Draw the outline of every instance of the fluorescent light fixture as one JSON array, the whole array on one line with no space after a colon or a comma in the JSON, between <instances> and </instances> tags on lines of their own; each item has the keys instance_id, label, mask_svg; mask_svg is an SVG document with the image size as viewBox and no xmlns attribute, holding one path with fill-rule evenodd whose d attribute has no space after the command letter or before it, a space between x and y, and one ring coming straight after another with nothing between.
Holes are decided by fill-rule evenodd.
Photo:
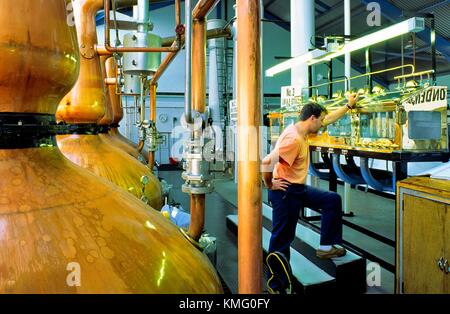
<instances>
[{"instance_id":1,"label":"fluorescent light fixture","mask_svg":"<svg viewBox=\"0 0 450 314\"><path fill-rule=\"evenodd\" d=\"M283 62L265 71L266 76L272 76L279 73L304 63L311 65L322 62L327 61L350 52L365 48L372 45L400 36L409 32L417 32L422 31L425 27L425 23L424 18L414 17L376 32L348 42L340 49L334 52L327 52L323 50L317 49Z\"/></svg>"},{"instance_id":2,"label":"fluorescent light fixture","mask_svg":"<svg viewBox=\"0 0 450 314\"><path fill-rule=\"evenodd\" d=\"M320 56L326 54L326 51L321 51L323 50L316 49L305 54L292 58L277 65L272 67L265 72L266 76L271 77L274 75L284 71L300 65ZM318 52L322 52L320 54L316 53Z\"/></svg>"}]
</instances>

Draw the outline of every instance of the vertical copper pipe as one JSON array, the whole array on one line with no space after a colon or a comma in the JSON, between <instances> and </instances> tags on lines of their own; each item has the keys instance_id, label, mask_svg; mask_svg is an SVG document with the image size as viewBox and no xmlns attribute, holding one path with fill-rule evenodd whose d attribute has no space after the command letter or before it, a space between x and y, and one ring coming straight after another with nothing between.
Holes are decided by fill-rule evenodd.
<instances>
[{"instance_id":1,"label":"vertical copper pipe","mask_svg":"<svg viewBox=\"0 0 450 314\"><path fill-rule=\"evenodd\" d=\"M260 58L260 1L250 0L238 0L237 5L237 27L238 31L237 64L237 79L238 89L237 93L238 107L238 217L239 224L238 245L238 277L239 293L261 293L262 289L262 216L261 181L259 151L259 137L258 130L261 123L261 107L260 83L261 77ZM258 134L256 141L250 134Z\"/></svg>"},{"instance_id":2,"label":"vertical copper pipe","mask_svg":"<svg viewBox=\"0 0 450 314\"><path fill-rule=\"evenodd\" d=\"M150 109L149 117L150 121L156 122L156 90L157 86L155 85L150 85L150 105L149 109Z\"/></svg>"},{"instance_id":3,"label":"vertical copper pipe","mask_svg":"<svg viewBox=\"0 0 450 314\"><path fill-rule=\"evenodd\" d=\"M180 8L180 0L175 0L175 24L176 26L180 25L180 15L181 17L180 11L181 13Z\"/></svg>"},{"instance_id":4,"label":"vertical copper pipe","mask_svg":"<svg viewBox=\"0 0 450 314\"><path fill-rule=\"evenodd\" d=\"M101 68L102 76L104 80L105 100L105 113L103 117L99 120L97 124L102 125L110 125L113 121L113 111L111 101L110 88L109 90L108 81L110 79L114 79L115 81L115 77L109 77L107 74L106 64L108 60L113 58L111 56L103 55L104 56L100 56L100 64Z\"/></svg>"},{"instance_id":5,"label":"vertical copper pipe","mask_svg":"<svg viewBox=\"0 0 450 314\"><path fill-rule=\"evenodd\" d=\"M194 240L198 241L202 233L204 227L205 213L205 194L190 194L190 208L191 222L189 228L189 234Z\"/></svg>"},{"instance_id":6,"label":"vertical copper pipe","mask_svg":"<svg viewBox=\"0 0 450 314\"><path fill-rule=\"evenodd\" d=\"M205 112L206 100L206 24L204 19L194 19L193 22L192 51L192 73L191 77L192 83L192 103L193 109L201 113Z\"/></svg>"},{"instance_id":7,"label":"vertical copper pipe","mask_svg":"<svg viewBox=\"0 0 450 314\"><path fill-rule=\"evenodd\" d=\"M200 19L194 19L192 25L192 71L191 69L192 94L191 103L194 110L201 113L205 112L206 100L206 27L205 18ZM191 194L190 198L191 200L191 218L189 230L189 234L194 240L198 240L204 227L205 203L205 194L195 195Z\"/></svg>"},{"instance_id":8,"label":"vertical copper pipe","mask_svg":"<svg viewBox=\"0 0 450 314\"><path fill-rule=\"evenodd\" d=\"M150 122L156 123L156 93L157 85L155 84L151 84L150 87L150 103L149 110L150 110L149 114L149 118ZM153 151L149 151L148 156L148 163L149 169L153 172L154 163L155 159L155 152Z\"/></svg>"}]
</instances>

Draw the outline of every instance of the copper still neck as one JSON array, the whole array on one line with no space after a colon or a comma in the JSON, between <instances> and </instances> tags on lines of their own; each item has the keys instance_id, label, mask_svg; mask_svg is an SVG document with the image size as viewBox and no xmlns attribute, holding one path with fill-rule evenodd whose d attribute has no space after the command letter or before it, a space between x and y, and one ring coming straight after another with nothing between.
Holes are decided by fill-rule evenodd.
<instances>
[{"instance_id":1,"label":"copper still neck","mask_svg":"<svg viewBox=\"0 0 450 314\"><path fill-rule=\"evenodd\" d=\"M105 94L100 63L100 58L96 50L97 40L95 18L96 12L103 7L103 0L78 0L73 2L73 15L78 37L80 56L80 72L76 83L72 90L63 98L58 107L56 116L58 120L73 124L96 123L105 115Z\"/></svg>"}]
</instances>

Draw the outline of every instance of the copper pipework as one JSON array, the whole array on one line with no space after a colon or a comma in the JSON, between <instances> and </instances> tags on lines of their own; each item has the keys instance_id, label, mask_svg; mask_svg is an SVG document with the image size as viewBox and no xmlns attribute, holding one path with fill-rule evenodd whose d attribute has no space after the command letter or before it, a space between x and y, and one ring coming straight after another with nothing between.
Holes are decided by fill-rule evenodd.
<instances>
[{"instance_id":1,"label":"copper pipework","mask_svg":"<svg viewBox=\"0 0 450 314\"><path fill-rule=\"evenodd\" d=\"M96 45L95 48L96 51L99 56L112 56L113 54L113 53L107 50L106 49L103 45Z\"/></svg>"},{"instance_id":2,"label":"copper pipework","mask_svg":"<svg viewBox=\"0 0 450 314\"><path fill-rule=\"evenodd\" d=\"M144 144L145 144L143 140L139 140L137 148L138 152L141 152L144 146Z\"/></svg>"},{"instance_id":3,"label":"copper pipework","mask_svg":"<svg viewBox=\"0 0 450 314\"><path fill-rule=\"evenodd\" d=\"M200 0L194 8L192 13L193 19L204 19L219 1L220 0Z\"/></svg>"},{"instance_id":4,"label":"copper pipework","mask_svg":"<svg viewBox=\"0 0 450 314\"><path fill-rule=\"evenodd\" d=\"M156 123L156 93L157 85L155 84L151 84L149 93L150 95L150 104L149 109L150 111L149 115L149 119L151 123ZM155 152L153 151L149 151L148 154L148 163L149 169L153 172L154 163L155 161Z\"/></svg>"},{"instance_id":5,"label":"copper pipework","mask_svg":"<svg viewBox=\"0 0 450 314\"><path fill-rule=\"evenodd\" d=\"M122 99L121 95L116 92L117 88L117 80L115 86L108 86L109 93L111 106L112 106L113 118L112 124L119 124L123 117L123 112ZM105 66L108 78L116 78L118 73L117 65L113 57L106 60Z\"/></svg>"},{"instance_id":6,"label":"copper pipework","mask_svg":"<svg viewBox=\"0 0 450 314\"><path fill-rule=\"evenodd\" d=\"M111 103L110 90L108 86L104 86L105 88L105 115L99 120L98 124L101 125L109 125L113 123L113 112ZM112 61L113 59L114 58L107 56L100 56L100 64L103 78L107 79L107 77L106 62L111 59Z\"/></svg>"},{"instance_id":7,"label":"copper pipework","mask_svg":"<svg viewBox=\"0 0 450 314\"><path fill-rule=\"evenodd\" d=\"M194 19L192 22L192 58L191 79L192 85L191 104L194 110L201 113L205 113L206 99L206 26L205 19ZM204 228L205 212L205 194L190 194L190 212L191 216L189 230L189 235L193 240L198 241Z\"/></svg>"},{"instance_id":8,"label":"copper pipework","mask_svg":"<svg viewBox=\"0 0 450 314\"><path fill-rule=\"evenodd\" d=\"M238 145L239 149L238 164L238 219L239 223L238 246L238 269L239 293L257 294L262 292L262 221L261 179L259 153L259 134L255 137L259 130L261 115L261 73L260 20L260 2L252 0L239 0L237 4L238 49L237 54L237 77L238 89L237 93L238 109ZM253 131L253 135L246 131Z\"/></svg>"},{"instance_id":9,"label":"copper pipework","mask_svg":"<svg viewBox=\"0 0 450 314\"><path fill-rule=\"evenodd\" d=\"M175 46L167 47L112 47L110 44L110 29L109 25L110 21L109 14L104 14L105 36L105 41L104 46L106 50L112 53L135 52L173 52L177 51L181 49L180 45L178 44L179 40L174 40ZM104 0L104 11L109 13L110 7L109 0ZM174 7L179 9L175 13L180 13L179 6L179 0L175 0L176 3ZM178 15L174 18L178 21L181 19Z\"/></svg>"},{"instance_id":10,"label":"copper pipework","mask_svg":"<svg viewBox=\"0 0 450 314\"><path fill-rule=\"evenodd\" d=\"M206 257L188 242L175 226L160 214L125 191L70 162L55 146L35 147L15 149L0 148L0 266L0 293L27 294L60 294L75 293L88 294L111 293L187 293L191 294L223 293L220 281L213 267ZM55 114L56 105L75 83L80 64L75 29L67 24L68 1L61 0L29 1L0 0L0 113Z\"/></svg>"},{"instance_id":11,"label":"copper pipework","mask_svg":"<svg viewBox=\"0 0 450 314\"><path fill-rule=\"evenodd\" d=\"M191 222L189 226L189 230L188 233L190 237L196 241L198 241L201 235L204 228L205 214L205 194L190 194L190 208Z\"/></svg>"},{"instance_id":12,"label":"copper pipework","mask_svg":"<svg viewBox=\"0 0 450 314\"><path fill-rule=\"evenodd\" d=\"M131 156L139 159L140 157L144 158L137 149L137 145L121 135L117 127L111 127L107 134L99 134L99 137L104 141L122 150ZM121 102L121 96L116 93L116 86L111 85L106 87L106 104L107 112L111 111L112 119L110 123L104 123L103 119L98 123L101 124L118 125L123 116L123 110ZM115 78L117 74L117 69L114 58L107 58L105 64L106 78Z\"/></svg>"},{"instance_id":13,"label":"copper pipework","mask_svg":"<svg viewBox=\"0 0 450 314\"><path fill-rule=\"evenodd\" d=\"M178 0L173 1L175 2L175 25L177 26L181 24L180 18L181 14L180 5L180 1Z\"/></svg>"},{"instance_id":14,"label":"copper pipework","mask_svg":"<svg viewBox=\"0 0 450 314\"><path fill-rule=\"evenodd\" d=\"M107 77L109 78L105 78L104 81L105 85L116 85L117 83L117 78L115 77Z\"/></svg>"},{"instance_id":15,"label":"copper pipework","mask_svg":"<svg viewBox=\"0 0 450 314\"><path fill-rule=\"evenodd\" d=\"M192 24L193 28L192 37L192 73L191 77L192 85L192 99L191 103L194 110L201 113L205 112L206 100L206 23L204 19L194 19Z\"/></svg>"},{"instance_id":16,"label":"copper pipework","mask_svg":"<svg viewBox=\"0 0 450 314\"><path fill-rule=\"evenodd\" d=\"M221 38L225 37L226 38L231 38L231 30L229 26L224 29L219 28L215 29L211 29L206 31L206 37L209 41L209 39ZM161 38L161 45L164 47L170 46L174 41L177 38L172 36L172 37ZM181 36L181 41L184 42L184 35Z\"/></svg>"},{"instance_id":17,"label":"copper pipework","mask_svg":"<svg viewBox=\"0 0 450 314\"><path fill-rule=\"evenodd\" d=\"M168 53L164 59L161 63L154 75L153 75L150 85L156 85L157 82L166 69L177 55L179 51L180 50L177 51ZM174 43L171 45L173 46L176 44Z\"/></svg>"}]
</instances>

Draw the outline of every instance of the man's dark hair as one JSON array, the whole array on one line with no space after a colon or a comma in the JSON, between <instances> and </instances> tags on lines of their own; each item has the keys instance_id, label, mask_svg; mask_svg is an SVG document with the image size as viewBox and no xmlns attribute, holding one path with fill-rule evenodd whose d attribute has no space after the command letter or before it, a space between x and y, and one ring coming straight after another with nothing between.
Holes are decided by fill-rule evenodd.
<instances>
[{"instance_id":1,"label":"man's dark hair","mask_svg":"<svg viewBox=\"0 0 450 314\"><path fill-rule=\"evenodd\" d=\"M313 102L308 102L308 103L304 105L300 113L300 119L301 121L305 121L311 117L312 116L316 116L314 117L319 118L322 113L322 112L327 113L327 109L323 106L317 103Z\"/></svg>"}]
</instances>

